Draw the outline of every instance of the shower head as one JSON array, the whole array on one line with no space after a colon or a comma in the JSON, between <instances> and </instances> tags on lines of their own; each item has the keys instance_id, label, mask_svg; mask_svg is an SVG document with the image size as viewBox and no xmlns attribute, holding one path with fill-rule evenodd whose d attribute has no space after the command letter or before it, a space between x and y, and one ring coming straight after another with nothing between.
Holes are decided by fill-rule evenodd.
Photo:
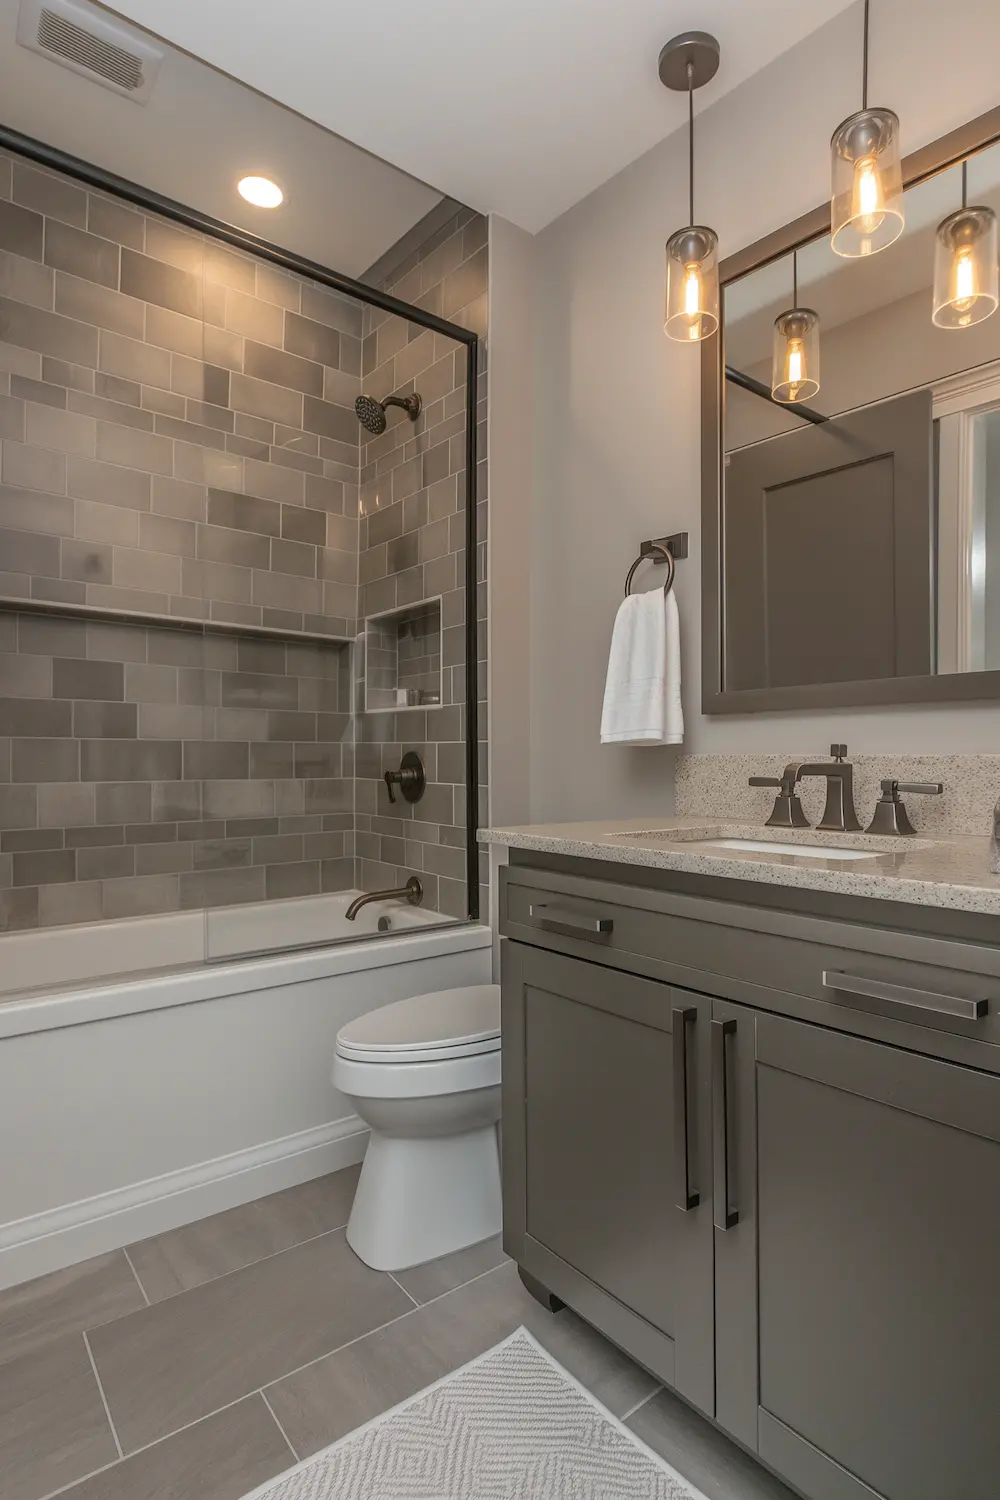
<instances>
[{"instance_id":1,"label":"shower head","mask_svg":"<svg viewBox=\"0 0 1000 1500\"><path fill-rule=\"evenodd\" d=\"M397 406L406 411L411 420L415 422L420 414L422 407L421 397L415 393L404 397L390 396L381 401L364 393L356 399L355 406L356 414L363 427L373 435L381 435L386 429L386 407Z\"/></svg>"}]
</instances>

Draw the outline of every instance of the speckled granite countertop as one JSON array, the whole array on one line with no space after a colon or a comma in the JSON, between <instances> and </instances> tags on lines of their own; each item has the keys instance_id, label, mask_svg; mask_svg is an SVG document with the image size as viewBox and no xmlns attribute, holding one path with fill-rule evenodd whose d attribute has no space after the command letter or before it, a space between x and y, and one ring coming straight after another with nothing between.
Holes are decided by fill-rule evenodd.
<instances>
[{"instance_id":1,"label":"speckled granite countertop","mask_svg":"<svg viewBox=\"0 0 1000 1500\"><path fill-rule=\"evenodd\" d=\"M819 833L815 829L787 830L765 828L756 823L688 816L658 820L629 820L541 825L481 830L478 837L484 842L549 853L821 891L988 914L1000 915L1000 877L989 873L989 839L983 836L958 836L931 839ZM694 847L694 842L736 838L772 843L821 845L858 851L856 859L793 855L789 853Z\"/></svg>"}]
</instances>

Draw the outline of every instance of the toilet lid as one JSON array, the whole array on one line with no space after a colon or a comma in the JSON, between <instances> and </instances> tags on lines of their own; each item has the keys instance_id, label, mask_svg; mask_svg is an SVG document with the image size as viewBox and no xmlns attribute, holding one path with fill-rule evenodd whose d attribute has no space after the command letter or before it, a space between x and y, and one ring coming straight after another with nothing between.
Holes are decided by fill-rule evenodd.
<instances>
[{"instance_id":1,"label":"toilet lid","mask_svg":"<svg viewBox=\"0 0 1000 1500\"><path fill-rule=\"evenodd\" d=\"M454 1056L498 1050L500 1034L500 988L494 984L461 987L416 996L379 1008L345 1025L337 1035L337 1051L346 1056L364 1054L366 1058L385 1061L402 1060L431 1060L442 1055Z\"/></svg>"}]
</instances>

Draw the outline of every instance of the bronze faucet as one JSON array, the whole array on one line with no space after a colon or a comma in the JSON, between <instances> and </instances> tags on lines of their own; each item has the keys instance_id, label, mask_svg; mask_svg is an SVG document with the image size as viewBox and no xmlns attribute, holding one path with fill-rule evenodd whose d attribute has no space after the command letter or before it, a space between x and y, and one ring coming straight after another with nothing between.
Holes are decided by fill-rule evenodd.
<instances>
[{"instance_id":1,"label":"bronze faucet","mask_svg":"<svg viewBox=\"0 0 1000 1500\"><path fill-rule=\"evenodd\" d=\"M355 920L361 909L367 905L378 901L405 898L410 905L419 905L423 897L423 885L416 876L411 876L404 887L367 893L355 899L349 906L345 914L347 920Z\"/></svg>"},{"instance_id":2,"label":"bronze faucet","mask_svg":"<svg viewBox=\"0 0 1000 1500\"><path fill-rule=\"evenodd\" d=\"M831 748L832 762L792 762L786 766L781 778L751 777L748 783L753 786L775 786L780 788L772 813L765 823L768 827L805 828L809 825L796 790L798 782L806 777L821 776L827 780L826 806L817 830L837 832L862 831L853 802L853 766L846 760L847 744L833 744Z\"/></svg>"},{"instance_id":3,"label":"bronze faucet","mask_svg":"<svg viewBox=\"0 0 1000 1500\"><path fill-rule=\"evenodd\" d=\"M853 765L845 760L847 749L847 744L833 744L829 749L834 763L805 763L798 766L796 779L818 776L827 778L827 796L823 815L817 826L819 831L846 832L861 831L861 825L856 813L853 798Z\"/></svg>"}]
</instances>

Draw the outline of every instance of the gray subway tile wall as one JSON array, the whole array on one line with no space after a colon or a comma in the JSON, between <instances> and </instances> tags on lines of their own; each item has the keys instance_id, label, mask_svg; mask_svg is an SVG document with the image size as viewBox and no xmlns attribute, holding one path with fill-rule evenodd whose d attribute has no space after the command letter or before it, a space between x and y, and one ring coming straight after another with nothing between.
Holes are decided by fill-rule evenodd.
<instances>
[{"instance_id":1,"label":"gray subway tile wall","mask_svg":"<svg viewBox=\"0 0 1000 1500\"><path fill-rule=\"evenodd\" d=\"M323 317L303 312L303 282L155 218L134 212L22 162L13 164L13 202L0 202L0 244L4 257L0 320L0 484L0 594L7 599L32 599L347 636L354 634L357 544L341 523L357 515L358 428L351 408L360 384L342 368L342 356L360 367L362 308L334 295L308 301ZM339 586L326 596L327 579Z\"/></svg>"},{"instance_id":2,"label":"gray subway tile wall","mask_svg":"<svg viewBox=\"0 0 1000 1500\"><path fill-rule=\"evenodd\" d=\"M348 649L338 644L250 639L154 626L123 626L79 619L57 620L13 612L2 615L0 679L8 693L20 684L22 695L0 698L0 731L13 750L6 784L0 784L0 910L4 930L176 910L346 889L354 884L353 809L343 742L349 731L350 674ZM195 671L209 683L212 703L179 703L184 671Z\"/></svg>"},{"instance_id":3,"label":"gray subway tile wall","mask_svg":"<svg viewBox=\"0 0 1000 1500\"><path fill-rule=\"evenodd\" d=\"M418 423L390 407L386 433L361 444L359 613L362 618L441 597L441 706L359 715L356 754L356 841L361 886L396 885L414 873L424 882L426 903L451 917L466 915L465 658L465 449L466 355L464 345L372 308L365 308L361 387L376 398L418 391L424 404ZM486 336L488 277L487 224L483 217L462 209L379 283L396 295ZM480 735L486 734L486 524L487 506L485 342L480 342L477 503L480 632L479 659ZM406 749L415 749L424 760L428 787L419 803L389 802L382 774L397 767ZM435 667L435 649L425 638L404 673ZM485 821L487 757L480 745L479 819ZM488 873L480 856L480 913L488 916ZM400 642L395 642L398 674Z\"/></svg>"},{"instance_id":4,"label":"gray subway tile wall","mask_svg":"<svg viewBox=\"0 0 1000 1500\"><path fill-rule=\"evenodd\" d=\"M430 907L465 916L462 601L465 355L461 347L29 164L0 157L0 304L0 931L303 895L395 881L397 871L422 873ZM444 707L405 715L353 715L350 648L361 614L416 603L442 594ZM486 221L460 213L389 279L397 294L485 333ZM426 416L362 447L352 405L363 384L378 394L420 386ZM425 756L430 786L418 808L389 809L380 776L411 743ZM90 608L147 616L143 626L85 619ZM407 669L415 677L433 664L434 642L423 642ZM485 532L480 539L480 608L485 607ZM477 513L485 526L485 464L481 464ZM283 639L239 634L265 626ZM69 612L62 616L34 613L49 603Z\"/></svg>"}]
</instances>

